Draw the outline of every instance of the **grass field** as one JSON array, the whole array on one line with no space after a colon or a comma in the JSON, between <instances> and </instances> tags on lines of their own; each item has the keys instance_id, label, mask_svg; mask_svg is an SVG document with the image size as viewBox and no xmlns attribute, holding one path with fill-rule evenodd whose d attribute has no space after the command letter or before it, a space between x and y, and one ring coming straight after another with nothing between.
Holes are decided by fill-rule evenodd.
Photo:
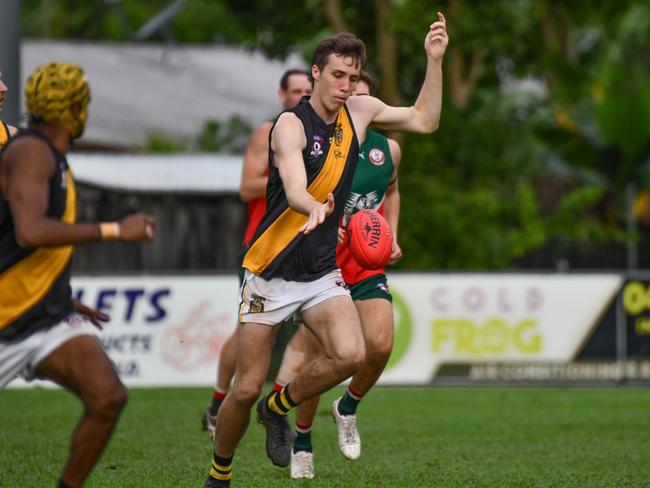
<instances>
[{"instance_id":1,"label":"grass field","mask_svg":"<svg viewBox=\"0 0 650 488\"><path fill-rule=\"evenodd\" d=\"M234 487L391 487L408 488L435 487L650 487L650 390L622 389L502 389L376 388L364 401L359 411L359 425L363 443L362 458L355 462L346 461L338 451L335 427L328 413L329 404L341 390L330 392L321 404L313 435L317 476L315 480L291 481L288 469L274 468L264 454L263 428L252 423L234 459ZM200 431L200 416L209 396L209 389L131 389L130 400L113 439L88 483L88 487L201 487L209 466L212 448L207 433ZM9 390L0 393L0 487L53 487L66 456L68 436L80 412L80 403L64 390Z\"/></svg>"}]
</instances>

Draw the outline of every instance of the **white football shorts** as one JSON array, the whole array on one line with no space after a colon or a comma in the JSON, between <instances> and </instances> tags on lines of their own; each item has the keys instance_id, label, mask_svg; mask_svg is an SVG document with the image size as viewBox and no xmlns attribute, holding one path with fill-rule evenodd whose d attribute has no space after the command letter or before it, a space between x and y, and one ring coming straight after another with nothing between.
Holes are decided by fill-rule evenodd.
<instances>
[{"instance_id":1,"label":"white football shorts","mask_svg":"<svg viewBox=\"0 0 650 488\"><path fill-rule=\"evenodd\" d=\"M3 388L16 377L21 376L28 381L34 380L35 370L44 359L61 345L74 337L82 335L95 335L96 330L92 324L79 314L73 313L58 324L48 329L39 331L31 335L22 341L11 343L0 343L0 388Z\"/></svg>"},{"instance_id":2,"label":"white football shorts","mask_svg":"<svg viewBox=\"0 0 650 488\"><path fill-rule=\"evenodd\" d=\"M335 296L350 296L349 292L342 277L340 270L337 269L312 282L303 282L287 281L281 278L264 279L246 270L243 283L240 292L240 323L258 323L270 325L276 325L293 316L297 321L301 312Z\"/></svg>"}]
</instances>

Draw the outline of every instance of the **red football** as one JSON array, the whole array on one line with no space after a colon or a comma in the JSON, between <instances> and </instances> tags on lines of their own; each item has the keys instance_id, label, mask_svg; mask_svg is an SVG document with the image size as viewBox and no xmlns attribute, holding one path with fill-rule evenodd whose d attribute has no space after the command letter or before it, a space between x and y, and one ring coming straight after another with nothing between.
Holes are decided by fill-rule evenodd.
<instances>
[{"instance_id":1,"label":"red football","mask_svg":"<svg viewBox=\"0 0 650 488\"><path fill-rule=\"evenodd\" d=\"M353 257L359 265L367 269L379 269L385 266L390 256L392 248L392 233L387 222L381 214L374 210L367 210L363 209L355 213L350 220L347 228L348 246Z\"/></svg>"}]
</instances>

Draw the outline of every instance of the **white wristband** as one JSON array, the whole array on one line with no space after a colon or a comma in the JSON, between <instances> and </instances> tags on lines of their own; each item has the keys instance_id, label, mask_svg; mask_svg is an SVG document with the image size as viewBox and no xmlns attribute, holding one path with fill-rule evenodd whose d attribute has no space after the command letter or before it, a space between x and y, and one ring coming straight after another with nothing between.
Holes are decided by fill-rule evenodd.
<instances>
[{"instance_id":1,"label":"white wristband","mask_svg":"<svg viewBox=\"0 0 650 488\"><path fill-rule=\"evenodd\" d=\"M106 222L104 223L100 223L100 228L101 236L102 240L118 240L120 236L120 226L118 222Z\"/></svg>"}]
</instances>

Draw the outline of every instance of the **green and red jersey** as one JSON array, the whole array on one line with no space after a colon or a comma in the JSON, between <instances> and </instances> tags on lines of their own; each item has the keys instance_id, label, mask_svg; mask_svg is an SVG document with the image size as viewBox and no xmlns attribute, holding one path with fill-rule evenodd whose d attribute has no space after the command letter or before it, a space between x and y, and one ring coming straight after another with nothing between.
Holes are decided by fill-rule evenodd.
<instances>
[{"instance_id":1,"label":"green and red jersey","mask_svg":"<svg viewBox=\"0 0 650 488\"><path fill-rule=\"evenodd\" d=\"M361 145L358 163L354 175L350 192L345 205L342 224L344 228L353 214L362 209L375 209L383 215L385 195L394 172L394 163L392 159L387 138L381 134L369 129L367 133L365 142ZM385 273L384 269L367 270L359 265L351 255L347 244L337 246L337 265L341 269L344 280L349 286L373 276Z\"/></svg>"}]
</instances>

